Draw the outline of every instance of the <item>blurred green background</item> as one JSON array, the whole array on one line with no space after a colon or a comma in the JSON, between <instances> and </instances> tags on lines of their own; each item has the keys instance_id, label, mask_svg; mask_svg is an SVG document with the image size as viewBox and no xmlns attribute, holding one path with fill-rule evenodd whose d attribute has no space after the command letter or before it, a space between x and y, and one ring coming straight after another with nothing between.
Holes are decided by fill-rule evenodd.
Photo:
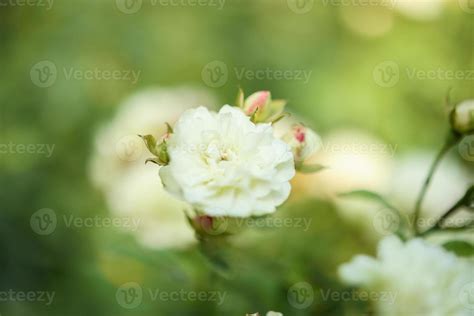
<instances>
[{"instance_id":1,"label":"blurred green background","mask_svg":"<svg viewBox=\"0 0 474 316\"><path fill-rule=\"evenodd\" d=\"M448 129L444 100L449 88L454 103L474 97L474 18L468 1L399 0L397 6L385 1L378 5L360 5L365 1L228 0L224 2L183 0L179 2L102 0L78 1L28 2L0 0L0 144L14 144L16 150L4 150L0 155L1 188L0 235L0 291L47 291L55 293L54 302L7 300L0 301L0 315L236 315L273 310L289 315L361 315L371 309L365 302L324 301L320 289L340 290L342 286L337 279L337 266L357 253L373 253L377 238L363 232L368 228L345 218L351 207L341 213L333 198L305 193L293 198L279 210L277 216L307 218L313 221L307 232L297 228L256 229L237 237L230 252L231 277L216 275L195 245L183 248L152 249L139 244L133 234L118 229L57 227L53 234L36 234L30 222L34 213L43 208L53 209L57 216L108 217L110 212L103 194L90 183L89 167L96 135L101 126L113 118L119 106L129 95L150 87L171 88L184 85L193 86L215 96L216 106L232 102L239 86L249 93L259 90L270 90L275 98L289 99L288 109L324 136L335 130L357 129L385 143L398 146L393 159L418 150L432 151L439 148ZM168 291L216 291L226 294L224 302L153 300L146 289ZM136 281L144 291L142 304L131 309L124 307L116 296L120 285ZM289 287L304 280L314 288L314 302L308 307L297 309L289 297ZM69 78L66 73L72 68L83 75L87 70L135 72L139 78L102 79L97 76ZM454 150L450 157L472 182L473 163ZM216 85L207 74L215 70L216 60L226 75ZM261 70L267 71L261 78L238 76L244 68L254 74ZM17 144L35 144L36 153L21 153ZM37 144L55 145L51 156L40 153ZM274 78L275 71L288 71L292 78ZM55 77L43 68L55 66ZM305 71L309 80L298 79ZM345 174L336 181L345 182Z\"/></svg>"}]
</instances>

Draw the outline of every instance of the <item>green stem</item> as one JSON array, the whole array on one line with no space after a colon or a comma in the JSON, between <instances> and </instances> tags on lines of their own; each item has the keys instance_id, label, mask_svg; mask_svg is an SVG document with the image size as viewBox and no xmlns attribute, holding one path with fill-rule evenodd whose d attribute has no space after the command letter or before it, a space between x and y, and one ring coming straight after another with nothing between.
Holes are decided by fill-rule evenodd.
<instances>
[{"instance_id":1,"label":"green stem","mask_svg":"<svg viewBox=\"0 0 474 316\"><path fill-rule=\"evenodd\" d=\"M419 217L420 217L421 207L422 203L435 172L439 165L442 159L454 145L458 143L460 139L459 135L450 133L450 134L440 152L438 153L429 170L428 175L423 185L419 195L416 202L414 212L414 220L413 227L416 236L420 233L418 225Z\"/></svg>"},{"instance_id":2,"label":"green stem","mask_svg":"<svg viewBox=\"0 0 474 316\"><path fill-rule=\"evenodd\" d=\"M453 206L445 213L438 220L433 226L424 232L419 234L420 235L425 235L443 228L444 221L452 214L457 210L464 206L469 206L471 202L470 202L472 198L471 197L474 193L474 186L471 186L467 191L465 195ZM471 221L467 226L459 227L454 227L457 229L461 229L470 227L472 223Z\"/></svg>"}]
</instances>

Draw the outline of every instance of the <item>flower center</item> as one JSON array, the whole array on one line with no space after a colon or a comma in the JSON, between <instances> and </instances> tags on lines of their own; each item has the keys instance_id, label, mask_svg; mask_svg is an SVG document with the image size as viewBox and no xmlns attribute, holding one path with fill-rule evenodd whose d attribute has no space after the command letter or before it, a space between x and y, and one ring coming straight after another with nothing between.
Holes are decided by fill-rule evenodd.
<instances>
[{"instance_id":1,"label":"flower center","mask_svg":"<svg viewBox=\"0 0 474 316\"><path fill-rule=\"evenodd\" d=\"M208 164L213 164L218 163L222 161L235 161L237 158L236 150L231 146L227 146L217 141L211 141L207 147L206 151L204 153L204 158Z\"/></svg>"}]
</instances>

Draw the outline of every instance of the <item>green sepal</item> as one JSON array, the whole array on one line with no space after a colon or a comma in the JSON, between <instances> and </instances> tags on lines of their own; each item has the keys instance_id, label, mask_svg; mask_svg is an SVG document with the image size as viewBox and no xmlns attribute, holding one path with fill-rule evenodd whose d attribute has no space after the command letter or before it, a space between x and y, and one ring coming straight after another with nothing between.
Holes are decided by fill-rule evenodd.
<instances>
[{"instance_id":1,"label":"green sepal","mask_svg":"<svg viewBox=\"0 0 474 316\"><path fill-rule=\"evenodd\" d=\"M165 140L162 143L158 144L154 136L150 135L139 135L144 141L147 148L156 158L151 158L147 159L145 163L150 162L152 162L162 166L168 164L169 162L169 156L167 152L167 144Z\"/></svg>"},{"instance_id":2,"label":"green sepal","mask_svg":"<svg viewBox=\"0 0 474 316\"><path fill-rule=\"evenodd\" d=\"M240 88L239 88L236 100L236 106L243 109L244 107L244 93L242 89Z\"/></svg>"},{"instance_id":3,"label":"green sepal","mask_svg":"<svg viewBox=\"0 0 474 316\"><path fill-rule=\"evenodd\" d=\"M158 156L157 146L157 142L154 136L152 135L137 135L143 139L147 148L153 155Z\"/></svg>"}]
</instances>

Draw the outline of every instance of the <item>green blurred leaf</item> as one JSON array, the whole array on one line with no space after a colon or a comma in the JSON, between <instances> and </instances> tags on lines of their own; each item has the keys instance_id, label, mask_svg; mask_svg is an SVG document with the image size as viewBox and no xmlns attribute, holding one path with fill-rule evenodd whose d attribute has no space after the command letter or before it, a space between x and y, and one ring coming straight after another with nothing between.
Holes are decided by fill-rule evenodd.
<instances>
[{"instance_id":1,"label":"green blurred leaf","mask_svg":"<svg viewBox=\"0 0 474 316\"><path fill-rule=\"evenodd\" d=\"M303 164L297 168L297 171L305 174L309 174L319 172L327 168L328 167L319 164L305 165Z\"/></svg>"},{"instance_id":2,"label":"green blurred leaf","mask_svg":"<svg viewBox=\"0 0 474 316\"><path fill-rule=\"evenodd\" d=\"M447 250L454 253L459 256L464 257L474 256L474 245L466 241L454 240L455 241L450 241L443 244L443 247Z\"/></svg>"},{"instance_id":3,"label":"green blurred leaf","mask_svg":"<svg viewBox=\"0 0 474 316\"><path fill-rule=\"evenodd\" d=\"M339 194L339 196L344 197L357 197L372 200L392 210L397 212L397 215L401 215L399 210L387 201L384 197L377 193L372 191L364 190L355 190L353 191L347 192Z\"/></svg>"}]
</instances>

